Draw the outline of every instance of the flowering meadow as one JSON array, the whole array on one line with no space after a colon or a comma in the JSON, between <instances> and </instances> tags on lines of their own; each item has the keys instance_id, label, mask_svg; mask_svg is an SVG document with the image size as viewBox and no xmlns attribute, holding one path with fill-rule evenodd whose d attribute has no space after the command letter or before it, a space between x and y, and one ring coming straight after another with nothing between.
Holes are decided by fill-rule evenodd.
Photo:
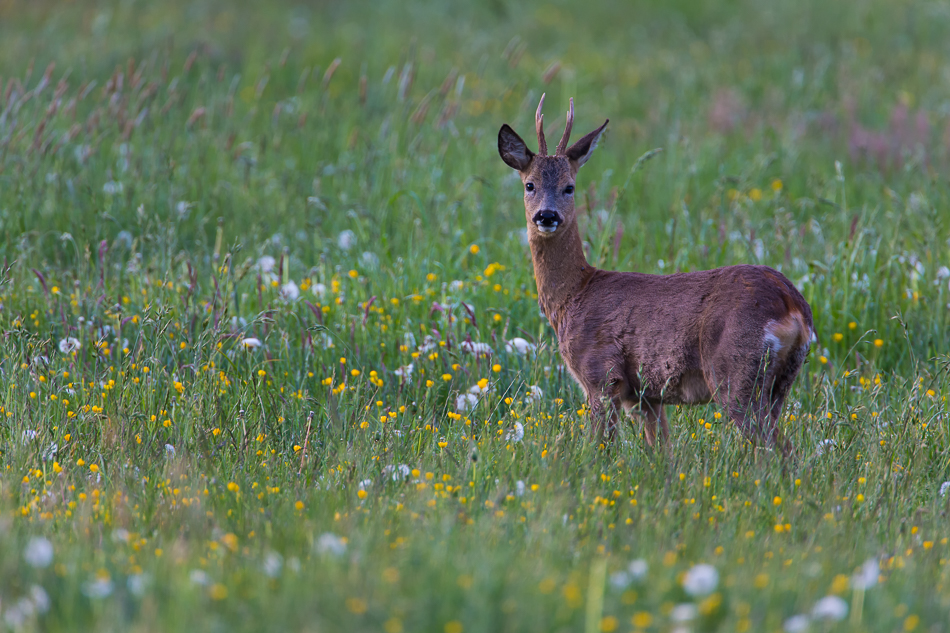
<instances>
[{"instance_id":1,"label":"flowering meadow","mask_svg":"<svg viewBox=\"0 0 950 633\"><path fill-rule=\"evenodd\" d=\"M0 630L409 632L950 632L950 186L950 11L942 0L539 3L534 1L285 3L0 1ZM671 408L669 449L649 450L635 418L606 447L593 437L583 396L563 367L553 333L538 309L518 178L496 154L497 130L506 121L528 138L540 92L547 92L549 135L558 135L569 97L575 97L578 130L610 120L606 139L579 176L577 203L589 261L602 268L667 273L754 262L780 268L811 302L819 338L788 400L781 424L798 451L790 463L745 441L718 407Z\"/></svg>"}]
</instances>

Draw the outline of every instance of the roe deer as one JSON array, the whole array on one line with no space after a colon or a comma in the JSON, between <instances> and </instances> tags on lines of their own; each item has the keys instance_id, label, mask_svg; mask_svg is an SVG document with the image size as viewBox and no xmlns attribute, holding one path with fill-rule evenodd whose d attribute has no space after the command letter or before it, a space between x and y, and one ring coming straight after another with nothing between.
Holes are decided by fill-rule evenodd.
<instances>
[{"instance_id":1,"label":"roe deer","mask_svg":"<svg viewBox=\"0 0 950 633\"><path fill-rule=\"evenodd\" d=\"M767 266L739 265L698 272L658 275L600 270L587 263L578 227L574 197L576 173L589 160L608 122L568 147L574 111L572 98L565 129L554 156L548 156L541 113L544 95L535 114L539 152L535 155L507 123L499 129L498 150L505 163L519 172L523 185L528 237L541 308L556 332L560 352L568 370L586 393L596 433L614 435L619 409L639 409L645 417L644 433L649 446L656 444L658 429L664 443L669 434L663 404L699 404L713 401L722 406L746 437L777 448L787 457L793 449L777 427L783 404L815 337L810 306L786 276Z\"/></svg>"}]
</instances>

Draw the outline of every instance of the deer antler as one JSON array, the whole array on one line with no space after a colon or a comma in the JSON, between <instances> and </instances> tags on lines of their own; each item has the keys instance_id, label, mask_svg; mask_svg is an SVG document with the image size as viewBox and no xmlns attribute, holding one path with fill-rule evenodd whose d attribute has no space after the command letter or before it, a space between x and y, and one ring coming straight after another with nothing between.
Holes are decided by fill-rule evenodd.
<instances>
[{"instance_id":1,"label":"deer antler","mask_svg":"<svg viewBox=\"0 0 950 633\"><path fill-rule=\"evenodd\" d=\"M559 143L556 150L556 155L565 155L568 145L574 117L574 113L573 98L570 98L570 104L566 119L566 124L562 138Z\"/></svg>"},{"instance_id":2,"label":"deer antler","mask_svg":"<svg viewBox=\"0 0 950 633\"><path fill-rule=\"evenodd\" d=\"M536 128L538 139L539 150L538 151L538 155L543 156L547 156L547 147L543 129L543 117L542 110L545 98L545 94L542 94L536 113Z\"/></svg>"}]
</instances>

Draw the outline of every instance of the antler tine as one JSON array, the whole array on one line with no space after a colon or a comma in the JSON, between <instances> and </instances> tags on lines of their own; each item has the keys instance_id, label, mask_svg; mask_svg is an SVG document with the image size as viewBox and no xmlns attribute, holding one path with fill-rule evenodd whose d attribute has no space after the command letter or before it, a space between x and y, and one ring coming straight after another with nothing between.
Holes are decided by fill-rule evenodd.
<instances>
[{"instance_id":1,"label":"antler tine","mask_svg":"<svg viewBox=\"0 0 950 633\"><path fill-rule=\"evenodd\" d=\"M573 98L570 98L570 104L566 119L566 124L561 141L559 143L556 150L556 155L564 155L567 149L572 127L574 116L574 111Z\"/></svg>"},{"instance_id":2,"label":"antler tine","mask_svg":"<svg viewBox=\"0 0 950 633\"><path fill-rule=\"evenodd\" d=\"M546 94L542 94L536 113L536 126L539 148L538 155L543 156L547 156L547 147L543 129L543 117L542 110Z\"/></svg>"}]
</instances>

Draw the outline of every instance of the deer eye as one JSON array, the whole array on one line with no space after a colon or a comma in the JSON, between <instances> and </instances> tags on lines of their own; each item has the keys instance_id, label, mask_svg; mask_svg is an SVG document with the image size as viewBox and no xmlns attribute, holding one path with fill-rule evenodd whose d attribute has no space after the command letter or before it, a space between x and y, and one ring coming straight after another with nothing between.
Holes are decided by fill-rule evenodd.
<instances>
[{"instance_id":1,"label":"deer eye","mask_svg":"<svg viewBox=\"0 0 950 633\"><path fill-rule=\"evenodd\" d=\"M529 182L525 184L525 190L528 192L533 192L535 189L535 185L531 182Z\"/></svg>"},{"instance_id":2,"label":"deer eye","mask_svg":"<svg viewBox=\"0 0 950 633\"><path fill-rule=\"evenodd\" d=\"M572 185L568 185L564 190L564 194L567 195L572 195L574 192L574 186Z\"/></svg>"}]
</instances>

